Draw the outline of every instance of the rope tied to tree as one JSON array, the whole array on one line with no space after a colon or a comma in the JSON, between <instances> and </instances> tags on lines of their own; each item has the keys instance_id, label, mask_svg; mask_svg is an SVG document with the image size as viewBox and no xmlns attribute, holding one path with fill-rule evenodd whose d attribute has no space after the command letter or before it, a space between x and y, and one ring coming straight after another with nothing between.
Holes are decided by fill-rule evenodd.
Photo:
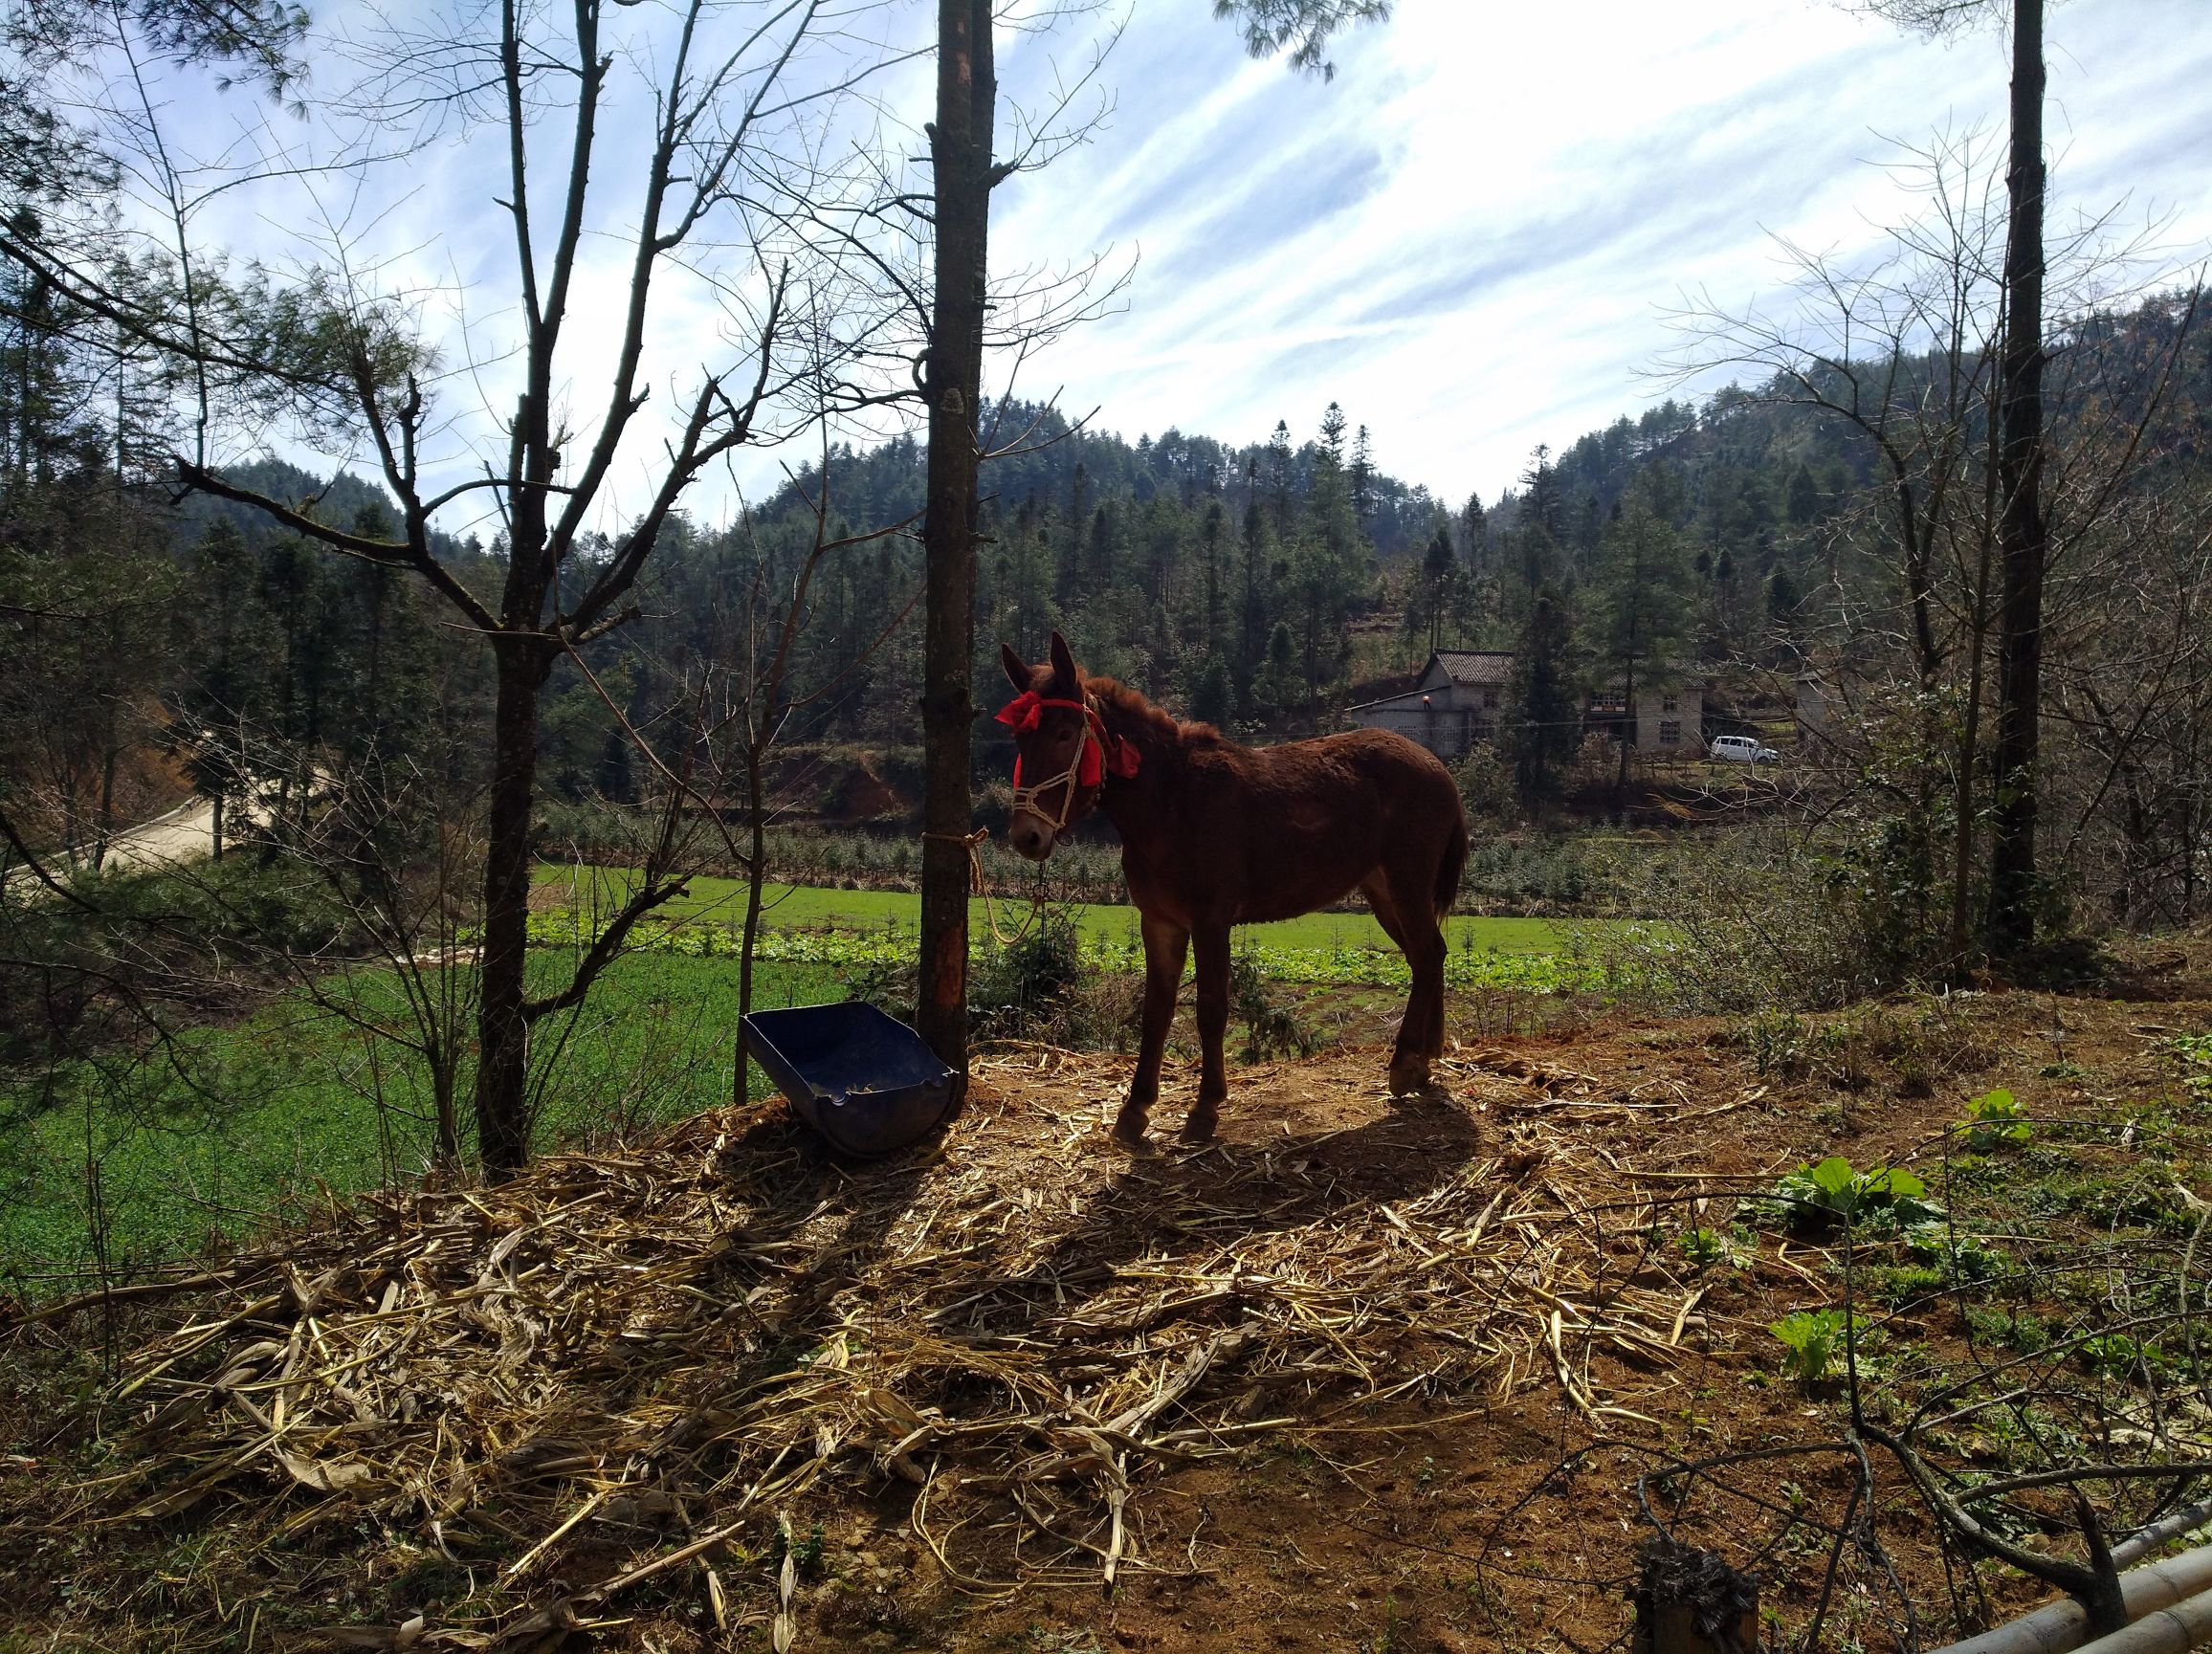
<instances>
[{"instance_id":1,"label":"rope tied to tree","mask_svg":"<svg viewBox=\"0 0 2212 1654\"><path fill-rule=\"evenodd\" d=\"M1011 946L1027 937L1040 922L1046 900L1041 884L1033 900L1029 915L1014 932L1007 934L1000 925L981 856L981 847L989 839L989 829L984 826L965 834L925 831L918 835L921 839L960 844L965 848L969 860L972 894L980 896L985 908L986 923L993 938L1001 948Z\"/></svg>"}]
</instances>

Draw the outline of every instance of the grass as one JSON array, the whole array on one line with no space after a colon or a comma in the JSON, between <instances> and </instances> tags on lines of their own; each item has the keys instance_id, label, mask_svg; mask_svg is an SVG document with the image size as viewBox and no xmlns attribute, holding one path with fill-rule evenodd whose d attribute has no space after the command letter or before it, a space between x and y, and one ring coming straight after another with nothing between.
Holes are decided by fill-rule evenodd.
<instances>
[{"instance_id":1,"label":"grass","mask_svg":"<svg viewBox=\"0 0 2212 1654\"><path fill-rule=\"evenodd\" d=\"M199 1250L314 1210L331 1190L347 1192L420 1174L435 1140L430 1089L420 1063L389 1042L372 1040L298 994L283 997L237 1025L187 1031L161 1062L129 1055L0 1079L0 1291L14 1286L37 1295L61 1289L104 1257L120 1272ZM538 1115L541 1141L575 1141L687 1115L729 1099L737 993L735 961L641 954L612 965L573 1021L539 1029L540 1050L562 1042ZM842 997L844 987L824 968L766 965L756 978L756 1003L771 1005ZM398 1010L395 977L364 971L352 984L362 1010L390 1014ZM552 983L563 961L535 956L532 968ZM751 1095L765 1100L773 1090L755 1069Z\"/></svg>"}]
</instances>

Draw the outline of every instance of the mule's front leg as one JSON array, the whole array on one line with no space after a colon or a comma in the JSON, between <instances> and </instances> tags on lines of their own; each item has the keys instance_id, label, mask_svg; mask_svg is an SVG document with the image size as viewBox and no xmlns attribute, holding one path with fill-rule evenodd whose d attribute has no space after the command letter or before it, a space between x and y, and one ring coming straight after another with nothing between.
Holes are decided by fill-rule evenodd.
<instances>
[{"instance_id":1,"label":"mule's front leg","mask_svg":"<svg viewBox=\"0 0 2212 1654\"><path fill-rule=\"evenodd\" d=\"M1412 928L1403 946L1410 967L1411 984L1406 1009L1402 1020L1389 1072L1390 1089L1396 1094L1410 1095L1422 1092L1430 1085L1430 1059L1442 1055L1445 1039L1445 967L1447 948L1441 926L1432 919Z\"/></svg>"},{"instance_id":2,"label":"mule's front leg","mask_svg":"<svg viewBox=\"0 0 2212 1654\"><path fill-rule=\"evenodd\" d=\"M1197 1020L1202 1050L1202 1073L1197 1098L1181 1134L1186 1141L1207 1141L1213 1136L1218 1119L1218 1107L1228 1096L1223 1048L1230 997L1230 959L1228 928L1209 926L1195 931Z\"/></svg>"},{"instance_id":3,"label":"mule's front leg","mask_svg":"<svg viewBox=\"0 0 2212 1654\"><path fill-rule=\"evenodd\" d=\"M1150 1108L1157 1100L1164 1045L1172 1022L1185 959L1189 934L1184 928L1146 915L1140 922L1146 959L1146 975L1139 1052L1128 1097L1113 1130L1117 1138L1133 1147L1143 1141Z\"/></svg>"}]
</instances>

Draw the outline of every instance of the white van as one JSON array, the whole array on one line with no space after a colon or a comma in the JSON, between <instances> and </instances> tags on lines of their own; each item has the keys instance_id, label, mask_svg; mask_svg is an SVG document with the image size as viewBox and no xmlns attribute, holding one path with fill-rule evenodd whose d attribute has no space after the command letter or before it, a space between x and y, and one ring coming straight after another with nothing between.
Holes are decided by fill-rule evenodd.
<instances>
[{"instance_id":1,"label":"white van","mask_svg":"<svg viewBox=\"0 0 2212 1654\"><path fill-rule=\"evenodd\" d=\"M1753 763L1779 762L1780 755L1776 749L1761 744L1752 738L1740 736L1722 736L1714 739L1711 747L1711 757L1719 761Z\"/></svg>"}]
</instances>

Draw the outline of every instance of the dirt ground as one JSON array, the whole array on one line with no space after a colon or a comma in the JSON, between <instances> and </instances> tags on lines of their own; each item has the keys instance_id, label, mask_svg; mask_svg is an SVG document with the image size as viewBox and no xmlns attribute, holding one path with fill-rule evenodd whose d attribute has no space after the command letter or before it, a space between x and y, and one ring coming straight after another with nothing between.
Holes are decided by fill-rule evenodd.
<instances>
[{"instance_id":1,"label":"dirt ground","mask_svg":"<svg viewBox=\"0 0 2212 1654\"><path fill-rule=\"evenodd\" d=\"M949 1649L1101 1654L1106 1650L1602 1648L1623 1637L1638 1550L1658 1525L1758 1565L1771 1636L1802 1638L1832 1571L1824 1646L1926 1644L2049 1595L2014 1573L1948 1555L1892 1464L1872 1467L1879 1543L1829 1548L1816 1523L1854 1530L1850 1454L1815 1451L1660 1483L1638 1479L1714 1455L1839 1443L1849 1418L1841 1385L1788 1378L1776 1322L1843 1301L1842 1247L1746 1208L1783 1173L1831 1155L1919 1169L1931 1193L2029 1259L2188 1227L2175 1201L2212 1193L2212 1109L2173 1045L2212 1025L2212 946L2143 948L2117 991L2068 997L2009 991L1903 1000L1832 1018L1641 1021L1617 1014L1461 1006L1462 1039L1426 1098L1386 1096L1378 1044L1241 1070L1214 1145L1172 1144L1191 1078L1181 1076L1154 1116L1160 1153L1130 1159L1105 1136L1127 1059L1024 1048L996 1054L949 1140L890 1162L841 1166L785 1121L706 1117L654 1145L551 1162L514 1186L384 1202L272 1253L232 1260L197 1292L131 1309L95 1359L99 1314L0 1324L0 1648L293 1646ZM1971 1355L1974 1293L1894 1291L1867 1344L1869 1416ZM2033 1146L1967 1157L1956 1129L1970 1099L2002 1086L2035 1123Z\"/></svg>"}]
</instances>

